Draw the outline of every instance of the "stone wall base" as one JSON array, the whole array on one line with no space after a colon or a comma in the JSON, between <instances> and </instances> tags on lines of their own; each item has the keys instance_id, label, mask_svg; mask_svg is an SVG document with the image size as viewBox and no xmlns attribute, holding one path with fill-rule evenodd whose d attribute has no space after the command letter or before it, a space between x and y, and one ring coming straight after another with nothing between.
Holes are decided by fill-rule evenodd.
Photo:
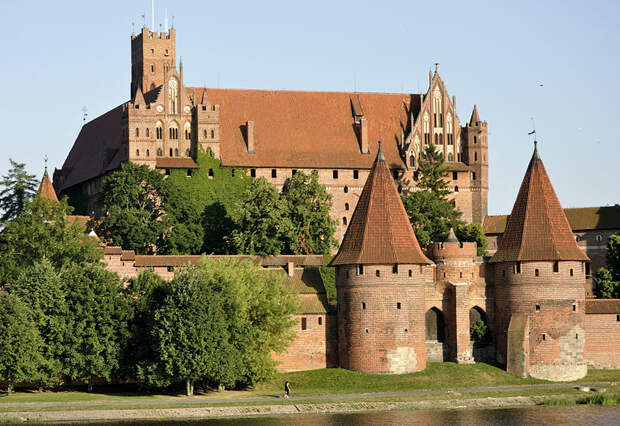
<instances>
[{"instance_id":1,"label":"stone wall base","mask_svg":"<svg viewBox=\"0 0 620 426\"><path fill-rule=\"evenodd\" d=\"M585 364L555 364L551 365L545 364L530 365L530 376L534 378L552 381L573 381L585 377L587 374L587 365Z\"/></svg>"}]
</instances>

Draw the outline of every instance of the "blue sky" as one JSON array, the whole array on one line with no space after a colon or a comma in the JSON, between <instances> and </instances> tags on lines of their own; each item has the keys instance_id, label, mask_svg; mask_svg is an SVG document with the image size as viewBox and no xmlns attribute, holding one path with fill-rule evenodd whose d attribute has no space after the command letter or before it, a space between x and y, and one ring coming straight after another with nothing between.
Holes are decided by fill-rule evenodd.
<instances>
[{"instance_id":1,"label":"blue sky","mask_svg":"<svg viewBox=\"0 0 620 426\"><path fill-rule=\"evenodd\" d=\"M509 214L532 151L530 132L534 116L540 141L539 150L563 207L607 205L619 203L620 140L616 126L620 120L620 53L620 1L491 1L487 2L467 1L312 1L184 1L156 0L156 28L162 22L165 7L177 30L177 55L183 58L186 85L240 88L345 91L404 92L418 93L427 89L429 69L435 61L451 95L457 95L457 111L462 121L468 120L475 102L483 119L489 122L490 176L489 214ZM84 105L91 119L128 99L130 79L130 38L133 21L137 32L142 25L143 12L150 23L151 0L43 1L1 0L0 9L4 27L3 60L0 69L3 92L0 113L5 123L1 141L0 174L5 175L9 158L25 163L40 178L45 154L49 157L50 169L61 166L81 126Z\"/></svg>"}]
</instances>

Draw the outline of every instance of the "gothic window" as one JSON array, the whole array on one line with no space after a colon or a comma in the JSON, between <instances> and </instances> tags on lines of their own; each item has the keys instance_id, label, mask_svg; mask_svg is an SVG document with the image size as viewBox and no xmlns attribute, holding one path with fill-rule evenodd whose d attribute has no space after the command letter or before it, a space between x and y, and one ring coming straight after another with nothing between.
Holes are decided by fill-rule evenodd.
<instances>
[{"instance_id":1,"label":"gothic window","mask_svg":"<svg viewBox=\"0 0 620 426\"><path fill-rule=\"evenodd\" d=\"M172 114L176 114L177 112L178 94L178 84L176 80L172 78L169 82L168 86L169 90L168 89L169 101L169 112Z\"/></svg>"},{"instance_id":2,"label":"gothic window","mask_svg":"<svg viewBox=\"0 0 620 426\"><path fill-rule=\"evenodd\" d=\"M459 187L457 186L454 187L454 192L457 193L459 192Z\"/></svg>"},{"instance_id":3,"label":"gothic window","mask_svg":"<svg viewBox=\"0 0 620 426\"><path fill-rule=\"evenodd\" d=\"M412 155L410 155L409 162L409 166L411 167L415 167L415 157L412 153Z\"/></svg>"},{"instance_id":4,"label":"gothic window","mask_svg":"<svg viewBox=\"0 0 620 426\"><path fill-rule=\"evenodd\" d=\"M454 157L452 153L449 153L448 156L448 160L449 162L453 162L454 161Z\"/></svg>"},{"instance_id":5,"label":"gothic window","mask_svg":"<svg viewBox=\"0 0 620 426\"><path fill-rule=\"evenodd\" d=\"M434 114L434 127L443 127L443 116L442 105L441 92L437 88L434 93L434 106L433 110Z\"/></svg>"},{"instance_id":6,"label":"gothic window","mask_svg":"<svg viewBox=\"0 0 620 426\"><path fill-rule=\"evenodd\" d=\"M271 173L271 177L274 178L278 177L277 176L277 171L276 169L272 169Z\"/></svg>"},{"instance_id":7,"label":"gothic window","mask_svg":"<svg viewBox=\"0 0 620 426\"><path fill-rule=\"evenodd\" d=\"M178 129L176 123L172 122L169 129L169 138L173 140L177 140L178 138Z\"/></svg>"},{"instance_id":8,"label":"gothic window","mask_svg":"<svg viewBox=\"0 0 620 426\"><path fill-rule=\"evenodd\" d=\"M347 219L348 218L344 217L342 219L342 223L345 227L347 224Z\"/></svg>"},{"instance_id":9,"label":"gothic window","mask_svg":"<svg viewBox=\"0 0 620 426\"><path fill-rule=\"evenodd\" d=\"M149 128L146 128L146 137L149 137L150 136L150 132Z\"/></svg>"},{"instance_id":10,"label":"gothic window","mask_svg":"<svg viewBox=\"0 0 620 426\"><path fill-rule=\"evenodd\" d=\"M333 170L333 179L338 179L338 170Z\"/></svg>"},{"instance_id":11,"label":"gothic window","mask_svg":"<svg viewBox=\"0 0 620 426\"><path fill-rule=\"evenodd\" d=\"M156 139L157 139L161 140L163 137L163 133L162 124L161 122L157 122L156 127Z\"/></svg>"},{"instance_id":12,"label":"gothic window","mask_svg":"<svg viewBox=\"0 0 620 426\"><path fill-rule=\"evenodd\" d=\"M357 170L353 170L353 179L358 179L359 177L359 171Z\"/></svg>"},{"instance_id":13,"label":"gothic window","mask_svg":"<svg viewBox=\"0 0 620 426\"><path fill-rule=\"evenodd\" d=\"M209 136L207 136L207 131L205 128L203 131L203 135L205 139Z\"/></svg>"},{"instance_id":14,"label":"gothic window","mask_svg":"<svg viewBox=\"0 0 620 426\"><path fill-rule=\"evenodd\" d=\"M163 152L161 148L158 148L157 152L157 156L159 157L163 156Z\"/></svg>"},{"instance_id":15,"label":"gothic window","mask_svg":"<svg viewBox=\"0 0 620 426\"><path fill-rule=\"evenodd\" d=\"M191 129L190 124L186 122L184 126L185 138L187 140L191 139Z\"/></svg>"},{"instance_id":16,"label":"gothic window","mask_svg":"<svg viewBox=\"0 0 620 426\"><path fill-rule=\"evenodd\" d=\"M448 114L447 119L447 127L446 131L447 133L447 141L448 145L453 145L454 141L453 129L452 116L451 114Z\"/></svg>"},{"instance_id":17,"label":"gothic window","mask_svg":"<svg viewBox=\"0 0 620 426\"><path fill-rule=\"evenodd\" d=\"M136 151L136 157L139 157L140 156L140 152L138 148Z\"/></svg>"},{"instance_id":18,"label":"gothic window","mask_svg":"<svg viewBox=\"0 0 620 426\"><path fill-rule=\"evenodd\" d=\"M150 157L150 151L148 148L146 151L146 156L149 157Z\"/></svg>"},{"instance_id":19,"label":"gothic window","mask_svg":"<svg viewBox=\"0 0 620 426\"><path fill-rule=\"evenodd\" d=\"M156 89L155 88L155 84L153 83L152 82L150 86L150 90Z\"/></svg>"},{"instance_id":20,"label":"gothic window","mask_svg":"<svg viewBox=\"0 0 620 426\"><path fill-rule=\"evenodd\" d=\"M173 155L173 150L171 147L169 150L169 156L172 157Z\"/></svg>"},{"instance_id":21,"label":"gothic window","mask_svg":"<svg viewBox=\"0 0 620 426\"><path fill-rule=\"evenodd\" d=\"M215 134L214 130L211 130L211 138L215 138Z\"/></svg>"},{"instance_id":22,"label":"gothic window","mask_svg":"<svg viewBox=\"0 0 620 426\"><path fill-rule=\"evenodd\" d=\"M347 203L345 203L345 211L348 211L349 209L349 204Z\"/></svg>"},{"instance_id":23,"label":"gothic window","mask_svg":"<svg viewBox=\"0 0 620 426\"><path fill-rule=\"evenodd\" d=\"M430 126L428 113L424 113L424 122L423 126L424 134L424 141L425 145L426 145L430 144L431 140L430 130Z\"/></svg>"},{"instance_id":24,"label":"gothic window","mask_svg":"<svg viewBox=\"0 0 620 426\"><path fill-rule=\"evenodd\" d=\"M439 144L442 145L443 145L443 135L441 132L439 135Z\"/></svg>"},{"instance_id":25,"label":"gothic window","mask_svg":"<svg viewBox=\"0 0 620 426\"><path fill-rule=\"evenodd\" d=\"M138 137L139 137L139 128L136 128L135 131L135 136Z\"/></svg>"},{"instance_id":26,"label":"gothic window","mask_svg":"<svg viewBox=\"0 0 620 426\"><path fill-rule=\"evenodd\" d=\"M344 193L348 193L348 186L345 186L344 189Z\"/></svg>"},{"instance_id":27,"label":"gothic window","mask_svg":"<svg viewBox=\"0 0 620 426\"><path fill-rule=\"evenodd\" d=\"M439 136L436 132L434 136L435 144L436 145L440 144L439 143L438 138Z\"/></svg>"},{"instance_id":28,"label":"gothic window","mask_svg":"<svg viewBox=\"0 0 620 426\"><path fill-rule=\"evenodd\" d=\"M178 158L179 153L178 148L175 148L174 152L175 156L177 156Z\"/></svg>"}]
</instances>

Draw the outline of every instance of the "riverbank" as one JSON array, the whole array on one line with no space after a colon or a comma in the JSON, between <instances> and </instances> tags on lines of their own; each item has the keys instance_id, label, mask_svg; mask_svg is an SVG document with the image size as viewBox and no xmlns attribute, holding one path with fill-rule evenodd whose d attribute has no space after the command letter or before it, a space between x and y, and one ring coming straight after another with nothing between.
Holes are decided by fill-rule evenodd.
<instances>
[{"instance_id":1,"label":"riverbank","mask_svg":"<svg viewBox=\"0 0 620 426\"><path fill-rule=\"evenodd\" d=\"M399 410L501 408L540 405L572 405L590 395L606 395L606 401L620 401L620 370L592 370L586 378L572 383L553 383L530 379L521 379L498 368L484 364L465 366L445 363L432 365L424 372L398 376L361 374L337 369L282 374L250 391L206 392L193 397L170 394L153 394L123 393L114 388L97 394L76 391L62 392L22 392L0 398L0 422L24 422L127 421L135 420L284 415L293 414L344 413ZM292 383L293 397L287 400L282 398L281 385L285 379Z\"/></svg>"}]
</instances>

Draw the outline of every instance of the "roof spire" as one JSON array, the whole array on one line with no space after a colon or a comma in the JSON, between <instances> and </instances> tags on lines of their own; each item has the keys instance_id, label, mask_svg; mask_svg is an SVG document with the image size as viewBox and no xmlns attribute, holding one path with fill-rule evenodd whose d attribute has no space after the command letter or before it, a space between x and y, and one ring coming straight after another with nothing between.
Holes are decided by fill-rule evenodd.
<instances>
[{"instance_id":1,"label":"roof spire","mask_svg":"<svg viewBox=\"0 0 620 426\"><path fill-rule=\"evenodd\" d=\"M470 120L469 125L472 126L476 125L476 123L480 121L479 115L477 109L477 107L474 103L474 106Z\"/></svg>"},{"instance_id":2,"label":"roof spire","mask_svg":"<svg viewBox=\"0 0 620 426\"><path fill-rule=\"evenodd\" d=\"M48 159L47 155L45 155L44 160L44 168L46 175L47 173L47 167Z\"/></svg>"},{"instance_id":3,"label":"roof spire","mask_svg":"<svg viewBox=\"0 0 620 426\"><path fill-rule=\"evenodd\" d=\"M377 161L385 161L385 158L383 154L381 146L382 146L382 142L380 140L378 143L378 150L377 157Z\"/></svg>"}]
</instances>

